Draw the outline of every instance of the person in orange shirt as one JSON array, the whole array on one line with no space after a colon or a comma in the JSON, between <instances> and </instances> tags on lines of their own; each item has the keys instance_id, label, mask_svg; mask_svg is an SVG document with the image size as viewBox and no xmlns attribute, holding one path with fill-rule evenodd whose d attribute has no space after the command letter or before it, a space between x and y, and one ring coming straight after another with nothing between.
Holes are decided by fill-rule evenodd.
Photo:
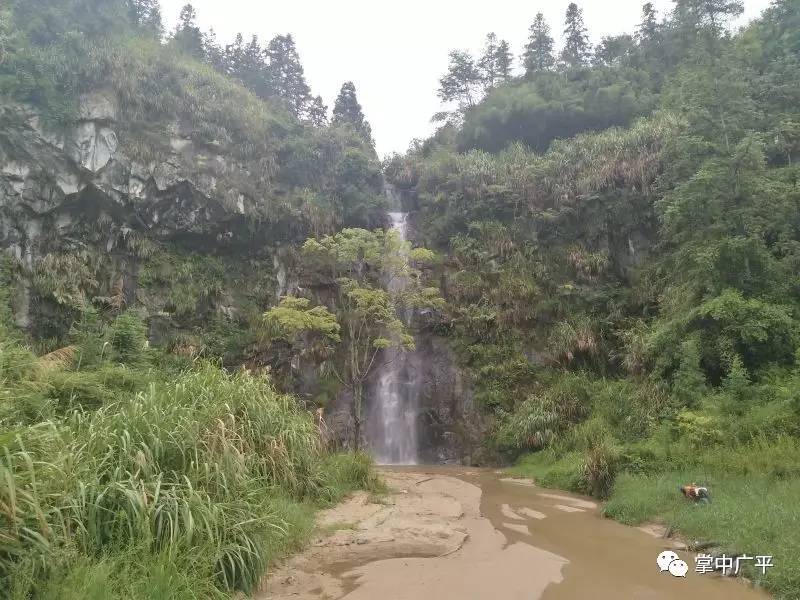
<instances>
[{"instance_id":1,"label":"person in orange shirt","mask_svg":"<svg viewBox=\"0 0 800 600\"><path fill-rule=\"evenodd\" d=\"M702 502L706 503L710 502L710 496L707 487L697 485L693 483L694 484L681 486L679 489L684 496L685 497L694 501L695 502Z\"/></svg>"}]
</instances>

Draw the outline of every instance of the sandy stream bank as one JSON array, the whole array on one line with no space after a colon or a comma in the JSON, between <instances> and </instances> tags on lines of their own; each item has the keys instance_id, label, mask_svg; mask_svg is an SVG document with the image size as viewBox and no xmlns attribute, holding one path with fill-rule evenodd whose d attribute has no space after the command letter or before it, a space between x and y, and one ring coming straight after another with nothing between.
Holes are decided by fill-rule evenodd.
<instances>
[{"instance_id":1,"label":"sandy stream bank","mask_svg":"<svg viewBox=\"0 0 800 600\"><path fill-rule=\"evenodd\" d=\"M319 534L306 551L272 572L256 600L500 600L649 599L701 597L705 600L765 599L769 596L735 581L693 573L694 555L669 541L600 517L597 505L586 498L539 488L526 481L506 479L493 471L443 467L384 468L383 473L391 493L379 502L362 492L318 516ZM675 549L691 568L685 579L658 572L655 558L663 549Z\"/></svg>"}]
</instances>

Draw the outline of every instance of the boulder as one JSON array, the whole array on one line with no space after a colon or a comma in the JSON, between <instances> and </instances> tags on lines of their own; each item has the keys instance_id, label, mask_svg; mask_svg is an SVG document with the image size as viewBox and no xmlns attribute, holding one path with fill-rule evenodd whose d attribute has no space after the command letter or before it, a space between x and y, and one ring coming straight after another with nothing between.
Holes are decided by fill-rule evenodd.
<instances>
[{"instance_id":1,"label":"boulder","mask_svg":"<svg viewBox=\"0 0 800 600\"><path fill-rule=\"evenodd\" d=\"M118 139L116 134L110 127L99 125L93 121L82 121L77 124L67 137L65 150L68 156L76 163L87 170L96 173L103 169L113 159L118 147Z\"/></svg>"}]
</instances>

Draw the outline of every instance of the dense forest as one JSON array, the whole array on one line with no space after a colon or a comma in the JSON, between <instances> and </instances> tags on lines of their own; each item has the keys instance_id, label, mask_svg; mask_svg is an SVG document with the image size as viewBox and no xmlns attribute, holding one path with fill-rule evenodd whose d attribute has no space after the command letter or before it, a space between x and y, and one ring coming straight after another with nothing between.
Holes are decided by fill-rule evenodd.
<instances>
[{"instance_id":1,"label":"dense forest","mask_svg":"<svg viewBox=\"0 0 800 600\"><path fill-rule=\"evenodd\" d=\"M736 31L731 25L744 9L739 0L676 0L667 15L646 4L636 31L592 43L580 6L572 3L558 26L537 15L524 48L516 49L490 32L479 56L455 49L440 83L436 134L381 162L353 82L345 81L331 111L312 91L291 34L225 41L199 27L193 6L185 5L173 30L165 30L158 0L12 0L0 9L0 301L0 588L8 598L221 598L255 589L269 566L310 539L314 512L360 487L379 495L383 489L368 456L359 452L376 366L385 354L430 346L463 381L470 412L422 415L420 427L456 427L475 465L509 465L538 483L603 498L605 515L631 525L658 519L691 540L711 540L720 552L774 555L775 567L763 573L748 566L744 575L781 598L800 598L800 189L800 1L775 0L760 18ZM408 213L414 248L387 226L388 186ZM700 508L684 501L676 489L692 481L709 486L713 502ZM398 276L408 282L399 293L386 282Z\"/></svg>"}]
</instances>

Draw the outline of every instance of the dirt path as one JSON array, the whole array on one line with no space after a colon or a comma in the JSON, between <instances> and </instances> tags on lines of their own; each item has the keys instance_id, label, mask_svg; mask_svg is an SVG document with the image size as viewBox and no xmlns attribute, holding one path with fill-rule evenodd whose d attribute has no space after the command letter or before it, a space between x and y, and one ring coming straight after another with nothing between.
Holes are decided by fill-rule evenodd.
<instances>
[{"instance_id":1,"label":"dirt path","mask_svg":"<svg viewBox=\"0 0 800 600\"><path fill-rule=\"evenodd\" d=\"M320 535L308 550L272 573L259 600L478 600L593 599L702 597L706 600L729 600L767 598L740 583L693 573L694 556L673 546L670 542L599 517L596 505L588 499L534 487L530 482L504 479L494 472L463 469L417 467L413 470L393 469L383 473L392 493L378 503L363 492L319 516ZM658 572L655 558L663 549L674 549L691 567L686 579Z\"/></svg>"}]
</instances>

